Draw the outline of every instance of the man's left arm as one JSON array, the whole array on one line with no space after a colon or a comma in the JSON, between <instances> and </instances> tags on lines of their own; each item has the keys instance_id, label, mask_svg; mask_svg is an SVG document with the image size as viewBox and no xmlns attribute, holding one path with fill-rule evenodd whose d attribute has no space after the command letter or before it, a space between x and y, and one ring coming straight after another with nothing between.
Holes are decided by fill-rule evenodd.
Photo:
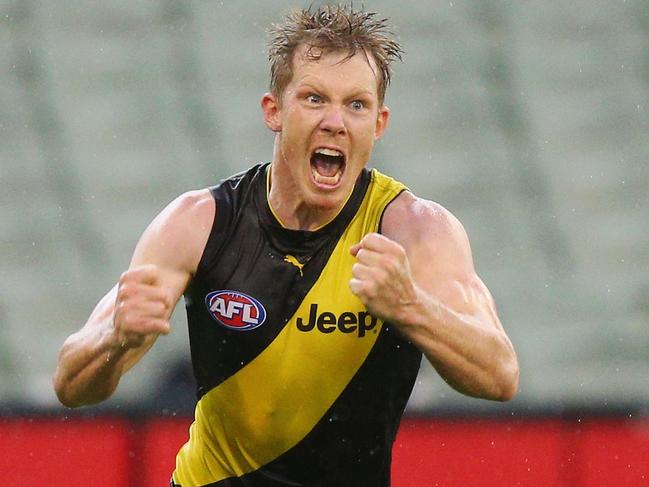
<instances>
[{"instance_id":1,"label":"man's left arm","mask_svg":"<svg viewBox=\"0 0 649 487\"><path fill-rule=\"evenodd\" d=\"M416 197L405 191L389 205L383 217L382 234L367 234L350 252L357 257L349 287L364 303L372 314L393 324L410 341L422 351L441 376L455 389L470 396L503 401L511 399L517 391L519 371L515 351L500 322L490 293L475 271L468 238L460 222L449 212L439 205Z\"/></svg>"}]
</instances>

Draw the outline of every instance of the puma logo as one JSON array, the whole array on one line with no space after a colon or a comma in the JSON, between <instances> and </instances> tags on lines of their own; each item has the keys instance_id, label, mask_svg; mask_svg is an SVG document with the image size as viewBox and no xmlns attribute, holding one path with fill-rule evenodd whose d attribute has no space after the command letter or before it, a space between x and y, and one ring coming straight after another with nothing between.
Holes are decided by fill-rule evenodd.
<instances>
[{"instance_id":1,"label":"puma logo","mask_svg":"<svg viewBox=\"0 0 649 487\"><path fill-rule=\"evenodd\" d=\"M304 265L304 263L300 263L298 259L294 256L289 254L284 257L284 261L291 264L299 269L300 275L301 276L303 276L303 272L302 269Z\"/></svg>"}]
</instances>

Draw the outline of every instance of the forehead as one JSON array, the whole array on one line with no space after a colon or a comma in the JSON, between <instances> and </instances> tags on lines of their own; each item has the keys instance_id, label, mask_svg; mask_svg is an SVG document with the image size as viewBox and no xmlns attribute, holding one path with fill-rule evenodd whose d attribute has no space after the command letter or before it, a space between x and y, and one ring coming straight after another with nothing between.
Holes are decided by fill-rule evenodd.
<instances>
[{"instance_id":1,"label":"forehead","mask_svg":"<svg viewBox=\"0 0 649 487\"><path fill-rule=\"evenodd\" d=\"M350 57L348 51L324 51L313 46L310 52L308 46L299 46L292 61L293 74L292 83L298 84L315 81L317 82L332 83L339 87L350 85L361 87L375 94L378 93L378 87L379 79L377 66L372 56L364 51L358 51Z\"/></svg>"}]
</instances>

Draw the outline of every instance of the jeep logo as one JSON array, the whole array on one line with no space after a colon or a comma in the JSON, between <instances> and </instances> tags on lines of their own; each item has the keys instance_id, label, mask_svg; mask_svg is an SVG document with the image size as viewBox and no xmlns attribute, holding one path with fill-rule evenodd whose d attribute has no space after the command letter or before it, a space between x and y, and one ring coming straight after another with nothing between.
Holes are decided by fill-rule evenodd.
<instances>
[{"instance_id":1,"label":"jeep logo","mask_svg":"<svg viewBox=\"0 0 649 487\"><path fill-rule=\"evenodd\" d=\"M347 311L342 313L338 316L331 312L326 311L318 314L318 304L310 304L309 321L305 323L301 317L297 318L296 325L299 330L305 332L309 332L315 328L319 331L326 334L334 332L337 328L341 333L352 333L356 332L359 338L365 336L366 332L375 328L378 320L366 311L361 311L356 314Z\"/></svg>"}]
</instances>

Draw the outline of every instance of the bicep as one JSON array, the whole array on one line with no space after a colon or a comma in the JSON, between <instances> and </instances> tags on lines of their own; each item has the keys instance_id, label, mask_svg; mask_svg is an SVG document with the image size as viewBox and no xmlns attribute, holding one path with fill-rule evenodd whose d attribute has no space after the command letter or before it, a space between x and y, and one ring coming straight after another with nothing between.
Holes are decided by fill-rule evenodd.
<instances>
[{"instance_id":1,"label":"bicep","mask_svg":"<svg viewBox=\"0 0 649 487\"><path fill-rule=\"evenodd\" d=\"M496 327L501 327L495 308L495 304L491 294L486 286L475 271L470 251L458 243L457 248L434 252L416 251L410 260L414 279L416 284L430 295L435 297L446 306L461 314L475 318L480 322L487 323L493 323Z\"/></svg>"},{"instance_id":2,"label":"bicep","mask_svg":"<svg viewBox=\"0 0 649 487\"><path fill-rule=\"evenodd\" d=\"M477 274L472 273L465 276L451 275L432 280L424 276L417 278L418 284L429 293L439 299L444 305L458 313L474 319L475 322L493 326L499 329L503 329L497 314L494 300L489 290Z\"/></svg>"},{"instance_id":3,"label":"bicep","mask_svg":"<svg viewBox=\"0 0 649 487\"><path fill-rule=\"evenodd\" d=\"M457 218L440 205L411 196L409 201L395 212L395 223L391 229L406 250L414 282L428 294L438 299L441 303L459 313L475 318L477 322L494 324L497 328L502 328L496 312L494 301L487 287L476 273L468 236L464 228Z\"/></svg>"},{"instance_id":4,"label":"bicep","mask_svg":"<svg viewBox=\"0 0 649 487\"><path fill-rule=\"evenodd\" d=\"M160 270L160 283L169 299L170 314L185 290L198 265L208 238L215 212L215 203L208 190L187 193L176 199L156 217L143 233L135 248L130 264L130 268L147 264L154 264Z\"/></svg>"},{"instance_id":5,"label":"bicep","mask_svg":"<svg viewBox=\"0 0 649 487\"><path fill-rule=\"evenodd\" d=\"M158 271L157 284L164 293L166 301L166 320L170 320L172 314L196 269L211 228L210 223L214 217L215 206L209 192L199 191L185 194L175 200L156 217L142 234L135 248L129 267L130 269L149 264L155 265ZM156 335L146 336L143 344L129 351L125 360L124 372L129 369L149 350L156 340Z\"/></svg>"}]
</instances>

